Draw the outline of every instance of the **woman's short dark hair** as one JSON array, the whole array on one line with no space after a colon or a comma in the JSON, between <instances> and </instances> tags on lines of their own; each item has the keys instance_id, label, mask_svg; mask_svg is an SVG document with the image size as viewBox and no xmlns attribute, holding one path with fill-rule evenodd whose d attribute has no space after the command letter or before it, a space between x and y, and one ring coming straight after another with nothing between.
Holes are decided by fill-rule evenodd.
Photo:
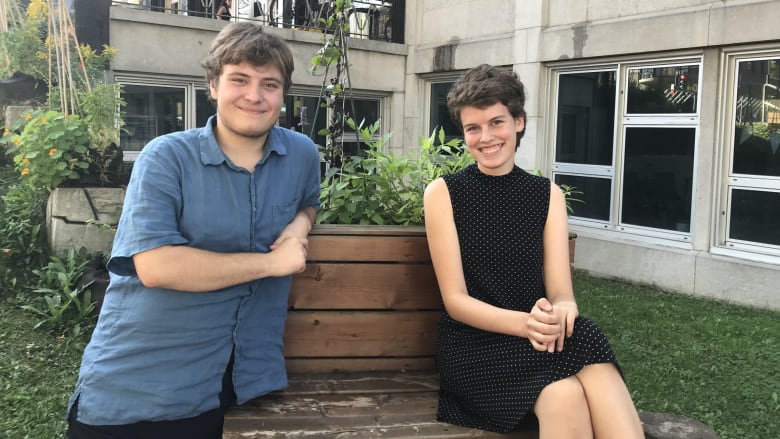
<instances>
[{"instance_id":1,"label":"woman's short dark hair","mask_svg":"<svg viewBox=\"0 0 780 439\"><path fill-rule=\"evenodd\" d=\"M461 109L466 106L471 106L482 109L500 102L507 107L513 118L522 117L525 121L526 113L524 108L525 98L524 86L517 76L513 71L496 67L486 64L482 64L467 71L454 83L447 96L448 109L453 120L458 126L462 126L460 115ZM526 129L522 129L517 138L518 144Z\"/></svg>"},{"instance_id":2,"label":"woman's short dark hair","mask_svg":"<svg viewBox=\"0 0 780 439\"><path fill-rule=\"evenodd\" d=\"M212 43L208 53L201 65L205 70L207 82L215 81L221 73L224 65L246 62L258 66L270 65L276 67L282 74L284 81L284 92L288 91L292 84L292 75L294 68L294 62L292 53L286 41L275 35L264 32L261 26L250 21L232 22L222 29Z\"/></svg>"}]
</instances>

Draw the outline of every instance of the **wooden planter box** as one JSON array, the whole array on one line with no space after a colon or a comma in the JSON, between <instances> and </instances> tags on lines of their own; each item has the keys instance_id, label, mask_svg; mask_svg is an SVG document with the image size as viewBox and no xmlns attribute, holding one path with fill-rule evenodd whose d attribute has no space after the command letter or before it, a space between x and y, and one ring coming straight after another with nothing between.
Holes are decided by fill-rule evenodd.
<instances>
[{"instance_id":1,"label":"wooden planter box","mask_svg":"<svg viewBox=\"0 0 780 439\"><path fill-rule=\"evenodd\" d=\"M289 310L284 342L288 371L292 373L351 371L433 370L436 329L442 307L440 294L433 270L423 227L317 225L309 236L308 264L306 271L294 277L289 302Z\"/></svg>"}]
</instances>

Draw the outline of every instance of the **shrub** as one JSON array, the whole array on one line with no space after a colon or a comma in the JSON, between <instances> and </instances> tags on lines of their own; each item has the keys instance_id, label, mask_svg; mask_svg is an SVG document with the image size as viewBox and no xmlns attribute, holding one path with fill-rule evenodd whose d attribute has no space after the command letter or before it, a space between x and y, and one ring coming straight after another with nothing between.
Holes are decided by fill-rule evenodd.
<instances>
[{"instance_id":1,"label":"shrub","mask_svg":"<svg viewBox=\"0 0 780 439\"><path fill-rule=\"evenodd\" d=\"M429 138L420 137L419 154L396 155L385 148L389 136L379 140L372 140L372 136L379 130L379 121L369 127L357 126L351 119L347 123L358 133L367 147L360 156L351 156L341 167L329 169L323 180L317 222L326 224L422 225L424 220L423 207L423 193L426 185L438 177L458 171L474 161L459 139L444 142L445 134L442 130L435 130Z\"/></svg>"},{"instance_id":2,"label":"shrub","mask_svg":"<svg viewBox=\"0 0 780 439\"><path fill-rule=\"evenodd\" d=\"M0 218L0 291L10 291L13 287L28 285L33 275L30 267L40 267L45 264L48 256L47 247L43 226L45 218L45 204L49 193L45 190L28 185L18 183L8 189L2 199L3 214Z\"/></svg>"}]
</instances>

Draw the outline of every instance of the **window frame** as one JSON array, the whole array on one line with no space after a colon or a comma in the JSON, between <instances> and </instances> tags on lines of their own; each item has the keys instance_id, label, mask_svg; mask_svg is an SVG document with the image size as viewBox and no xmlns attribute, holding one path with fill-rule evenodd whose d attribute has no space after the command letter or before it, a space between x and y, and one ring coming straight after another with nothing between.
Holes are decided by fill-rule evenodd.
<instances>
[{"instance_id":1,"label":"window frame","mask_svg":"<svg viewBox=\"0 0 780 439\"><path fill-rule=\"evenodd\" d=\"M753 241L746 241L730 237L732 195L735 190L764 191L780 193L780 176L763 176L733 172L735 124L737 108L739 62L780 59L780 45L755 45L724 49L721 58L721 77L725 79L720 84L720 93L723 98L719 108L720 124L723 128L717 135L717 144L721 146L720 187L714 205L713 214L715 222L710 253L776 264L780 262L780 246Z\"/></svg>"},{"instance_id":2,"label":"window frame","mask_svg":"<svg viewBox=\"0 0 780 439\"><path fill-rule=\"evenodd\" d=\"M549 107L550 121L548 125L550 140L546 156L551 162L551 180L555 180L555 175L568 175L592 178L602 178L611 180L609 220L602 220L572 216L568 217L570 225L593 231L597 235L603 233L610 237L617 233L644 242L661 244L686 249L693 249L694 222L697 208L695 196L696 178L698 173L699 141L701 130L701 86L703 78L703 54L699 52L650 58L630 57L585 64L574 62L552 63L548 65L550 82L549 93ZM695 129L693 159L690 228L689 233L622 223L623 193L625 158L625 130L630 127L666 126L691 127ZM613 128L612 165L597 165L556 162L556 144L558 128L558 97L561 75L602 72L611 71L616 72L615 109ZM627 113L628 73L630 69L660 68L680 65L696 65L699 69L696 87L697 99L696 113L675 113L661 114Z\"/></svg>"},{"instance_id":3,"label":"window frame","mask_svg":"<svg viewBox=\"0 0 780 439\"><path fill-rule=\"evenodd\" d=\"M128 85L147 87L156 87L181 88L184 92L184 118L183 123L184 129L194 128L196 123L196 94L197 90L206 90L208 93L208 85L204 78L188 78L184 77L180 78L175 78L123 73L114 72L114 82L123 86ZM128 162L134 162L141 151L123 151L123 161Z\"/></svg>"}]
</instances>

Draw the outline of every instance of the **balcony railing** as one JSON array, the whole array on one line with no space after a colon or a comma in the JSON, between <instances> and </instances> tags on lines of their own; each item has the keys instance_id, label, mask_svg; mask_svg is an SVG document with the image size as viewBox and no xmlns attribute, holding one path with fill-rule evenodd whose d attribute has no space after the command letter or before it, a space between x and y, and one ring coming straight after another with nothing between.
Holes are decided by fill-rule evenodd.
<instances>
[{"instance_id":1,"label":"balcony railing","mask_svg":"<svg viewBox=\"0 0 780 439\"><path fill-rule=\"evenodd\" d=\"M233 0L230 20L252 20L270 26L320 32L324 32L326 27L325 21L328 16L332 1L328 0ZM353 0L349 16L349 37L396 42L403 43L403 12L405 0ZM177 15L217 19L216 12L222 0L113 0L112 5Z\"/></svg>"}]
</instances>

